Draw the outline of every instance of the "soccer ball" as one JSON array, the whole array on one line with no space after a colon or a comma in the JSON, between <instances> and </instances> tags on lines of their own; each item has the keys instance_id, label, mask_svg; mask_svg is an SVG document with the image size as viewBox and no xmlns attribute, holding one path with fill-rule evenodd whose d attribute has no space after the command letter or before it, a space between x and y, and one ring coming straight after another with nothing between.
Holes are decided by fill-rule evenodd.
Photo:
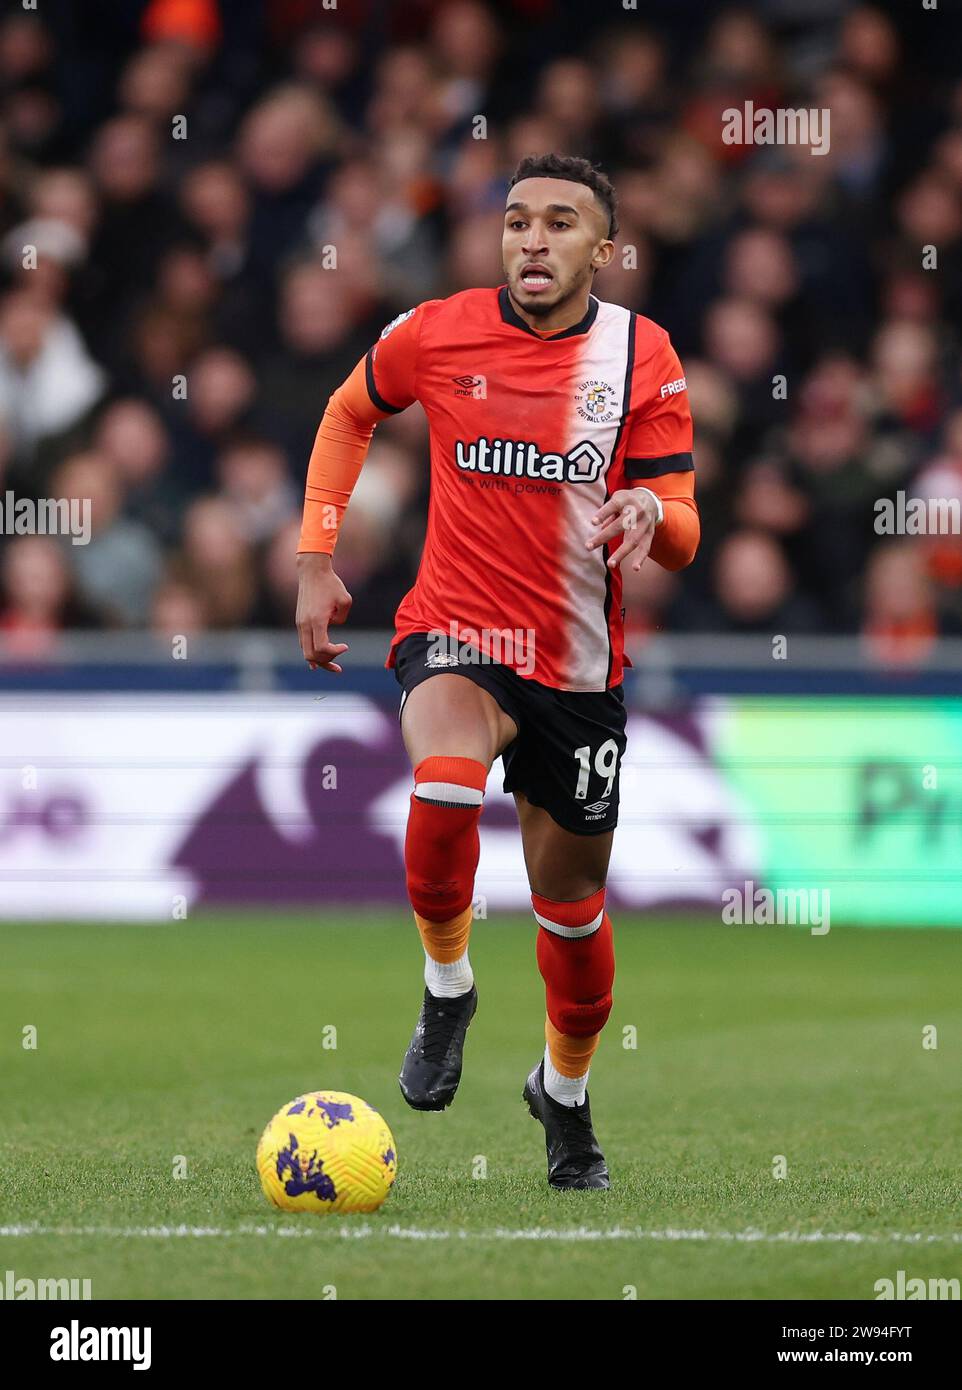
<instances>
[{"instance_id":1,"label":"soccer ball","mask_svg":"<svg viewBox=\"0 0 962 1390\"><path fill-rule=\"evenodd\" d=\"M271 1120L258 1143L256 1161L263 1193L273 1205L290 1212L345 1213L373 1212L383 1203L393 1185L397 1168L396 1148L391 1131L379 1113L359 1097L335 1091L308 1092L283 1107Z\"/></svg>"}]
</instances>

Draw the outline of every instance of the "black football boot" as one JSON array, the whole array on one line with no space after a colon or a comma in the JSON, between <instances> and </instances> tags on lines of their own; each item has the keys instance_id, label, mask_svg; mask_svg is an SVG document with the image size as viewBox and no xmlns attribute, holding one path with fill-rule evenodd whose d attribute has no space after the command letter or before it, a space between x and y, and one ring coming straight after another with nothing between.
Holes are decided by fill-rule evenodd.
<instances>
[{"instance_id":1,"label":"black football boot","mask_svg":"<svg viewBox=\"0 0 962 1390\"><path fill-rule=\"evenodd\" d=\"M532 1116L541 1122L545 1131L549 1185L557 1189L609 1189L610 1179L605 1160L594 1136L587 1093L583 1104L572 1107L563 1106L544 1091L543 1060L529 1075L522 1094Z\"/></svg>"},{"instance_id":2,"label":"black football boot","mask_svg":"<svg viewBox=\"0 0 962 1390\"><path fill-rule=\"evenodd\" d=\"M461 1077L464 1042L467 1029L476 1011L478 999L476 987L472 986L468 992L454 998L437 998L426 988L419 1018L402 1066L398 1082L404 1098L413 1109L438 1112L449 1106L454 1098Z\"/></svg>"}]
</instances>

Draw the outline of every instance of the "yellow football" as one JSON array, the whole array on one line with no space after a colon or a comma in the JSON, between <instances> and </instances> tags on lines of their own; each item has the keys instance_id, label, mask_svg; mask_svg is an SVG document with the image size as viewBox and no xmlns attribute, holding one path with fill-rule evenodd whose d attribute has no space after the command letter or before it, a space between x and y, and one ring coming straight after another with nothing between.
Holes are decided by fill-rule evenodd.
<instances>
[{"instance_id":1,"label":"yellow football","mask_svg":"<svg viewBox=\"0 0 962 1390\"><path fill-rule=\"evenodd\" d=\"M257 1148L256 1162L262 1188L270 1203L289 1212L342 1213L372 1212L381 1206L393 1185L397 1169L396 1147L390 1129L380 1114L362 1099L344 1092L322 1091L303 1094L280 1109L264 1130Z\"/></svg>"}]
</instances>

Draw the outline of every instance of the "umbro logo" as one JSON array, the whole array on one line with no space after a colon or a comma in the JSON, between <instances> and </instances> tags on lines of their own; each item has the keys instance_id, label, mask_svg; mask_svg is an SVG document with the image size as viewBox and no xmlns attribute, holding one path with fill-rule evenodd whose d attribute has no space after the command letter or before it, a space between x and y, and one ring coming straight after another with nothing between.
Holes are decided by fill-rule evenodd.
<instances>
[{"instance_id":1,"label":"umbro logo","mask_svg":"<svg viewBox=\"0 0 962 1390\"><path fill-rule=\"evenodd\" d=\"M452 379L456 387L455 395L459 397L483 400L487 400L487 378L483 375L460 375Z\"/></svg>"},{"instance_id":2,"label":"umbro logo","mask_svg":"<svg viewBox=\"0 0 962 1390\"><path fill-rule=\"evenodd\" d=\"M586 812L598 815L607 810L610 804L608 801L598 801L584 808Z\"/></svg>"}]
</instances>

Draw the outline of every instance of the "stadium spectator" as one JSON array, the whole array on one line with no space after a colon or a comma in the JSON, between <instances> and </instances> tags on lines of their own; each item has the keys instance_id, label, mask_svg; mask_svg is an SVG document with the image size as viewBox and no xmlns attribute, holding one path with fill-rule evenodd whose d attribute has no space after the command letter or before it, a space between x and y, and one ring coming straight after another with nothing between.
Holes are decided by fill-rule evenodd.
<instances>
[{"instance_id":1,"label":"stadium spectator","mask_svg":"<svg viewBox=\"0 0 962 1390\"><path fill-rule=\"evenodd\" d=\"M174 545L179 534L180 519L185 501L185 489L171 469L171 439L158 413L146 402L137 398L124 398L110 404L100 416L93 434L94 451L100 454L112 465L124 491L123 513L126 517L144 525L167 547Z\"/></svg>"},{"instance_id":2,"label":"stadium spectator","mask_svg":"<svg viewBox=\"0 0 962 1390\"><path fill-rule=\"evenodd\" d=\"M221 493L234 504L240 528L245 539L255 544L269 541L284 524L297 512L301 500L288 475L283 452L268 441L255 437L242 437L227 446L218 459L218 477Z\"/></svg>"},{"instance_id":3,"label":"stadium spectator","mask_svg":"<svg viewBox=\"0 0 962 1390\"><path fill-rule=\"evenodd\" d=\"M74 545L64 538L81 598L106 626L145 626L152 596L162 571L162 554L159 542L145 524L123 517L124 487L117 467L105 455L93 451L71 455L51 477L51 495L89 509L91 532L89 543Z\"/></svg>"},{"instance_id":4,"label":"stadium spectator","mask_svg":"<svg viewBox=\"0 0 962 1390\"><path fill-rule=\"evenodd\" d=\"M5 648L11 655L27 659L41 656L52 650L55 635L65 627L86 626L88 619L75 598L70 569L64 551L54 538L46 536L25 536L12 539L0 553L0 588L2 592L0 623Z\"/></svg>"},{"instance_id":5,"label":"stadium spectator","mask_svg":"<svg viewBox=\"0 0 962 1390\"><path fill-rule=\"evenodd\" d=\"M29 464L40 442L66 433L89 412L105 390L107 375L92 358L74 324L41 297L24 288L9 292L0 304L0 415L4 417L18 461Z\"/></svg>"},{"instance_id":6,"label":"stadium spectator","mask_svg":"<svg viewBox=\"0 0 962 1390\"><path fill-rule=\"evenodd\" d=\"M931 583L926 575L923 552L909 540L903 539L887 544L876 550L870 558L866 574L863 631L871 654L881 665L892 666L919 662L928 652L937 636L938 624Z\"/></svg>"},{"instance_id":7,"label":"stadium spectator","mask_svg":"<svg viewBox=\"0 0 962 1390\"><path fill-rule=\"evenodd\" d=\"M167 640L201 634L208 625L208 616L200 595L192 585L171 575L161 581L154 593L151 606L150 627L154 635Z\"/></svg>"},{"instance_id":8,"label":"stadium spectator","mask_svg":"<svg viewBox=\"0 0 962 1390\"><path fill-rule=\"evenodd\" d=\"M810 632L818 629L817 615L812 604L798 593L794 578L782 549L772 537L764 532L739 530L728 535L719 547L715 563L718 609L710 628L735 633L789 634Z\"/></svg>"},{"instance_id":9,"label":"stadium spectator","mask_svg":"<svg viewBox=\"0 0 962 1390\"><path fill-rule=\"evenodd\" d=\"M189 506L184 520L183 541L183 571L191 588L198 596L211 626L229 628L242 626L253 617L258 599L258 580L252 548L246 539L237 507L227 497L207 496L198 499Z\"/></svg>"}]
</instances>

